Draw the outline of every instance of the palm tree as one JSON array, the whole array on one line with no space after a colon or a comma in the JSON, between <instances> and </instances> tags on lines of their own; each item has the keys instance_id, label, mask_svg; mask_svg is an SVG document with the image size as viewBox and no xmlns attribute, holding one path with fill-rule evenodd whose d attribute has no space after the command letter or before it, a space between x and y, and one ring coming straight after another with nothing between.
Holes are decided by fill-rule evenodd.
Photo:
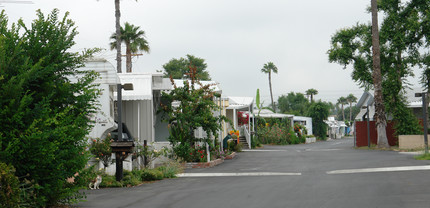
<instances>
[{"instance_id":1,"label":"palm tree","mask_svg":"<svg viewBox=\"0 0 430 208\"><path fill-rule=\"evenodd\" d=\"M344 105L348 103L347 98L343 97L341 97L337 100L337 104L340 104L341 106L343 118L343 121L345 121L344 106Z\"/></svg>"},{"instance_id":2,"label":"palm tree","mask_svg":"<svg viewBox=\"0 0 430 208\"><path fill-rule=\"evenodd\" d=\"M266 63L268 64L264 64L263 69L262 67L261 72L266 73L268 74L269 84L271 98L272 106L275 113L276 111L276 106L274 105L272 89L271 80L271 76L272 72L275 73L279 72L278 71L277 67L271 62Z\"/></svg>"},{"instance_id":3,"label":"palm tree","mask_svg":"<svg viewBox=\"0 0 430 208\"><path fill-rule=\"evenodd\" d=\"M120 40L125 43L126 47L126 69L127 73L133 72L132 71L132 64L131 59L132 53L135 53L139 51L144 51L148 53L150 49L147 41L145 38L145 33L143 30L139 30L140 28L139 26L135 26L127 22L126 21L124 29L122 26L120 29L121 31ZM112 38L113 42L111 42L111 50L115 49L117 46L117 34L115 33L111 35L111 40Z\"/></svg>"},{"instance_id":4,"label":"palm tree","mask_svg":"<svg viewBox=\"0 0 430 208\"><path fill-rule=\"evenodd\" d=\"M117 73L121 73L122 72L121 67L122 63L121 62L121 43L120 38L121 34L120 25L120 4L119 0L115 0L115 10L116 28L116 44L117 54L116 58L117 64Z\"/></svg>"},{"instance_id":5,"label":"palm tree","mask_svg":"<svg viewBox=\"0 0 430 208\"><path fill-rule=\"evenodd\" d=\"M382 81L380 59L380 49L378 23L378 17L377 0L371 0L372 25L372 44L373 66L373 71L372 75L375 93L374 97L375 107L375 112L377 132L377 139L378 147L383 148L389 147L387 138L386 133L386 125L385 108L383 103L382 86Z\"/></svg>"},{"instance_id":6,"label":"palm tree","mask_svg":"<svg viewBox=\"0 0 430 208\"><path fill-rule=\"evenodd\" d=\"M306 95L310 96L310 100L312 104L313 101L313 96L318 94L318 91L316 89L310 88L312 89L308 89L305 93L306 93Z\"/></svg>"},{"instance_id":7,"label":"palm tree","mask_svg":"<svg viewBox=\"0 0 430 208\"><path fill-rule=\"evenodd\" d=\"M347 102L349 103L350 109L350 116L349 121L352 122L352 103L358 102L357 101L357 96L356 98L353 94L349 94L346 98Z\"/></svg>"}]
</instances>

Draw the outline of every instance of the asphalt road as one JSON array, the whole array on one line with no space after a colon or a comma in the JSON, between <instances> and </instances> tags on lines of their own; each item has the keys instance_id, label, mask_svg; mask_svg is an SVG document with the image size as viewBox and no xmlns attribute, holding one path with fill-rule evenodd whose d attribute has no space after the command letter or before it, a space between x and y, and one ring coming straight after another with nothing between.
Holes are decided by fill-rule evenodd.
<instances>
[{"instance_id":1,"label":"asphalt road","mask_svg":"<svg viewBox=\"0 0 430 208\"><path fill-rule=\"evenodd\" d=\"M399 207L417 207L430 208L430 161L416 161L411 154L402 154L391 151L359 150L352 148L354 141L350 138L317 143L286 146L266 146L262 149L248 151L239 153L235 159L227 161L217 167L206 169L187 169L184 176L191 176L164 180L131 188L115 188L87 191L87 201L80 203L77 207L126 207L165 208L221 208L306 207L348 208L355 207L359 208L382 207L392 208Z\"/></svg>"}]
</instances>

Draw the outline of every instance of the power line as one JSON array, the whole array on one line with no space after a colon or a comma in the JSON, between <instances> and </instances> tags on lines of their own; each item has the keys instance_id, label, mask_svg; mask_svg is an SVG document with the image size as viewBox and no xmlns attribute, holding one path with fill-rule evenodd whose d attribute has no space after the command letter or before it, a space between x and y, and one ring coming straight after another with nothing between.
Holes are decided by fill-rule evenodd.
<instances>
[{"instance_id":1,"label":"power line","mask_svg":"<svg viewBox=\"0 0 430 208\"><path fill-rule=\"evenodd\" d=\"M34 4L34 2L32 1L25 0L21 1L17 0L0 0L0 7L5 7L1 4L8 3L24 4Z\"/></svg>"}]
</instances>

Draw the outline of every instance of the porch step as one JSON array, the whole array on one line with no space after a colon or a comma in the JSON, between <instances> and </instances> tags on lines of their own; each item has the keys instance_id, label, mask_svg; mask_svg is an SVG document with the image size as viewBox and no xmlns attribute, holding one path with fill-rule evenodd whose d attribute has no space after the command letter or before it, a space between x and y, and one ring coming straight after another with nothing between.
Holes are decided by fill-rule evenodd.
<instances>
[{"instance_id":1,"label":"porch step","mask_svg":"<svg viewBox=\"0 0 430 208\"><path fill-rule=\"evenodd\" d=\"M243 149L249 149L249 144L247 142L245 137L239 137L239 142L243 144Z\"/></svg>"}]
</instances>

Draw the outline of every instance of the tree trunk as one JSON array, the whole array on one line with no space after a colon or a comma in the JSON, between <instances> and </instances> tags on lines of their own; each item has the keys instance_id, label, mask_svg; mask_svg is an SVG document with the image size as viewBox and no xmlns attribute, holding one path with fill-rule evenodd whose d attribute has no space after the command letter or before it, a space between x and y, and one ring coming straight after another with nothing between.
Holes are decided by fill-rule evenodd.
<instances>
[{"instance_id":1,"label":"tree trunk","mask_svg":"<svg viewBox=\"0 0 430 208\"><path fill-rule=\"evenodd\" d=\"M119 0L115 0L115 9L116 27L116 39L117 57L116 56L117 64L117 73L121 73L122 72L121 67L122 63L121 62L121 42L120 19L120 4Z\"/></svg>"},{"instance_id":2,"label":"tree trunk","mask_svg":"<svg viewBox=\"0 0 430 208\"><path fill-rule=\"evenodd\" d=\"M350 119L349 120L351 123L352 119L352 102L348 103L350 104L350 110L349 108L350 112Z\"/></svg>"},{"instance_id":3,"label":"tree trunk","mask_svg":"<svg viewBox=\"0 0 430 208\"><path fill-rule=\"evenodd\" d=\"M271 80L271 71L269 71L269 83L270 93L271 97L272 107L274 111L275 112L276 112L276 108L274 104L272 91Z\"/></svg>"},{"instance_id":4,"label":"tree trunk","mask_svg":"<svg viewBox=\"0 0 430 208\"><path fill-rule=\"evenodd\" d=\"M310 94L311 104L313 101L313 94Z\"/></svg>"},{"instance_id":5,"label":"tree trunk","mask_svg":"<svg viewBox=\"0 0 430 208\"><path fill-rule=\"evenodd\" d=\"M341 106L342 106L342 109L343 121L345 121L344 106L343 103Z\"/></svg>"},{"instance_id":6,"label":"tree trunk","mask_svg":"<svg viewBox=\"0 0 430 208\"><path fill-rule=\"evenodd\" d=\"M131 55L130 43L126 43L126 71L127 73L131 73L132 71L132 64L131 57L132 53Z\"/></svg>"},{"instance_id":7,"label":"tree trunk","mask_svg":"<svg viewBox=\"0 0 430 208\"><path fill-rule=\"evenodd\" d=\"M372 41L373 63L373 71L372 76L374 85L375 93L374 97L375 99L375 113L374 117L376 118L377 134L377 139L378 147L381 148L385 147L389 147L387 138L386 133L386 125L385 108L383 103L382 86L382 82L380 60L380 53L379 38L377 6L377 0L371 0L372 20Z\"/></svg>"}]
</instances>

